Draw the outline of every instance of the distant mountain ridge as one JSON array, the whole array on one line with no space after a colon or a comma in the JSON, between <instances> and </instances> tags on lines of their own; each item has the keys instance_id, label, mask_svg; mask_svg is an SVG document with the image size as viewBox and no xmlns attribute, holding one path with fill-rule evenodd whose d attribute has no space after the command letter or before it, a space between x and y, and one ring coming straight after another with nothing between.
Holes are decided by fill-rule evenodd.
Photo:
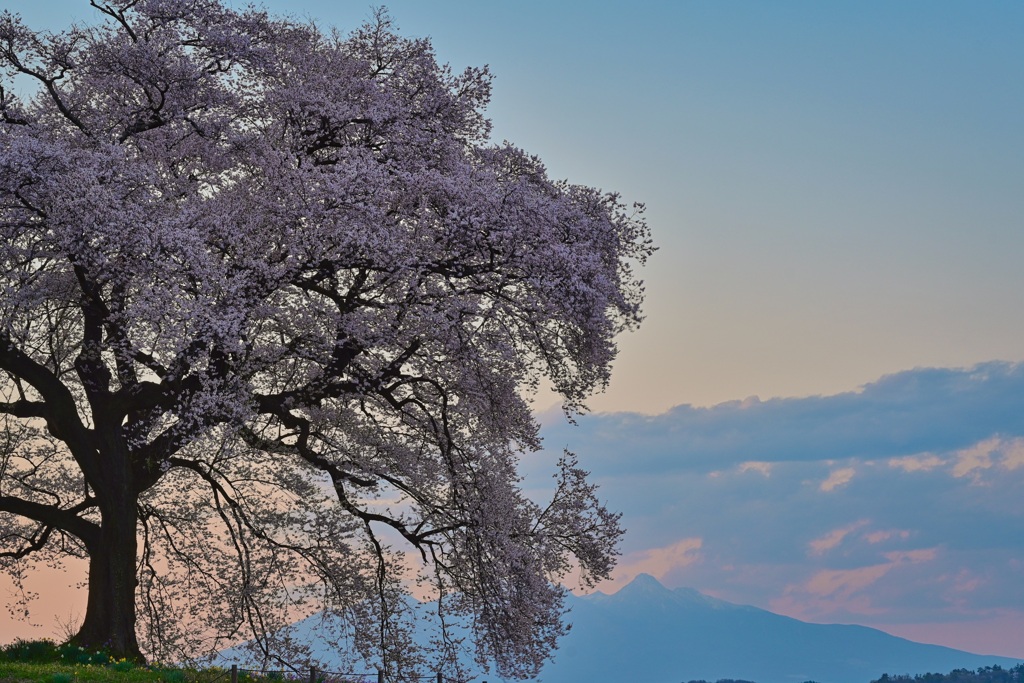
<instances>
[{"instance_id":1,"label":"distant mountain ridge","mask_svg":"<svg viewBox=\"0 0 1024 683\"><path fill-rule=\"evenodd\" d=\"M689 589L668 590L651 576L641 575L614 595L596 594L570 600L573 629L541 676L546 683L637 680L674 682L698 679L713 681L722 678L744 679L764 683L801 683L810 679L822 683L867 683L885 673L892 674L938 672L992 665L1013 666L1019 660L974 654L934 645L919 644L862 626L812 624L759 609L718 600Z\"/></svg>"},{"instance_id":2,"label":"distant mountain ridge","mask_svg":"<svg viewBox=\"0 0 1024 683\"><path fill-rule=\"evenodd\" d=\"M1007 668L1023 661L1004 657L980 655L934 645L916 643L864 626L811 624L754 607L734 604L685 588L670 590L648 575L640 575L616 593L567 597L573 629L561 642L553 660L546 664L537 680L543 683L678 683L691 680L742 679L759 683L868 683L886 673L893 675L938 672L998 665ZM317 657L333 668L351 667L351 662L330 659L335 649L316 634L320 620L315 616L293 625L290 636L312 644ZM475 680L496 683L502 679L484 672ZM229 661L238 654L222 652L222 661Z\"/></svg>"}]
</instances>

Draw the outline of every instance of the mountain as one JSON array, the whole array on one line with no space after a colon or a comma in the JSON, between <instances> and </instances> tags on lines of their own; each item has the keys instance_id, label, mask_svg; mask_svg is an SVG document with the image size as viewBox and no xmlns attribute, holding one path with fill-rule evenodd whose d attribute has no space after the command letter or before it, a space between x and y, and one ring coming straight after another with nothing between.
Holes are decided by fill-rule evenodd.
<instances>
[{"instance_id":1,"label":"mountain","mask_svg":"<svg viewBox=\"0 0 1024 683\"><path fill-rule=\"evenodd\" d=\"M648 575L642 575L613 595L596 594L571 600L573 630L563 641L554 661L541 672L545 683L639 680L665 683L702 679L712 681L722 678L742 679L764 683L799 683L810 680L822 683L867 683L883 674L940 672L991 665L1013 666L1018 660L973 654L939 646L916 643L863 626L811 624L749 606L741 606L708 597L690 589L669 590Z\"/></svg>"},{"instance_id":2,"label":"mountain","mask_svg":"<svg viewBox=\"0 0 1024 683\"><path fill-rule=\"evenodd\" d=\"M741 679L761 683L868 683L884 674L913 674L996 665L1009 668L1020 660L974 654L940 646L917 643L862 626L811 624L753 607L733 604L684 588L670 590L649 575L640 575L617 593L568 597L572 629L537 680L543 683L676 683L693 680ZM334 652L337 648L322 637L323 619L315 616L293 625L290 636L312 644L314 653L329 670L359 670ZM224 651L220 661L229 662L240 657L237 651ZM499 677L483 673L476 680L498 683Z\"/></svg>"}]
</instances>

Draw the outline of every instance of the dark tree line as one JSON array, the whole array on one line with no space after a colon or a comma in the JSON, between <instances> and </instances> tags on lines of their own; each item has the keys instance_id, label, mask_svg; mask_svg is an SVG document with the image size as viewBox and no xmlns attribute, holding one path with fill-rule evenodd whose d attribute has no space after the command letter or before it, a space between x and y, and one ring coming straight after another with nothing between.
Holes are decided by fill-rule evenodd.
<instances>
[{"instance_id":1,"label":"dark tree line","mask_svg":"<svg viewBox=\"0 0 1024 683\"><path fill-rule=\"evenodd\" d=\"M1024 663L1005 669L997 665L982 667L976 670L962 669L956 669L946 674L930 673L912 675L907 674L893 675L885 674L870 683L1024 683ZM731 679L718 679L715 683L753 683L750 681ZM710 683L704 679L687 681L687 683ZM805 683L815 683L813 680Z\"/></svg>"},{"instance_id":2,"label":"dark tree line","mask_svg":"<svg viewBox=\"0 0 1024 683\"><path fill-rule=\"evenodd\" d=\"M997 665L982 667L974 671L967 669L956 669L947 674L929 673L912 676L906 674L893 676L885 674L871 683L1016 683L1024 681L1024 664L1019 664L1008 669L1003 668Z\"/></svg>"}]
</instances>

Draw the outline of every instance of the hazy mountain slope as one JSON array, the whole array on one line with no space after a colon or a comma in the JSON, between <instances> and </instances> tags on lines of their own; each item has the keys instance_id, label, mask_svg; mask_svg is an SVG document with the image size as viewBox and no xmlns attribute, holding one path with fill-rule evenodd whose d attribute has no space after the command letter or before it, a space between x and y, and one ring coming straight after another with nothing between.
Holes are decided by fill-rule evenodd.
<instances>
[{"instance_id":1,"label":"hazy mountain slope","mask_svg":"<svg viewBox=\"0 0 1024 683\"><path fill-rule=\"evenodd\" d=\"M759 683L800 683L811 680L821 683L867 683L883 674L939 672L993 665L1012 667L1018 660L973 654L943 647L916 643L861 626L811 624L749 606L742 606L711 598L690 589L669 590L648 575L641 575L617 593L568 598L573 628L539 678L544 683L677 683L694 679L714 681L721 678L747 679ZM314 653L333 670L373 670L334 654L338 649L321 635L321 619L314 617L292 626L292 637L313 644ZM239 654L228 650L221 661L239 660ZM477 680L497 683L498 677L482 673Z\"/></svg>"},{"instance_id":2,"label":"hazy mountain slope","mask_svg":"<svg viewBox=\"0 0 1024 683\"><path fill-rule=\"evenodd\" d=\"M993 665L1012 666L1017 660L972 654L938 646L919 644L867 627L811 624L758 609L715 600L688 589L668 590L650 576L642 575L616 594L575 598L571 600L573 629L542 676L545 683L640 680L653 682L727 678L749 679L761 683L784 683L814 680L823 683L866 683L884 673L921 673Z\"/></svg>"}]
</instances>

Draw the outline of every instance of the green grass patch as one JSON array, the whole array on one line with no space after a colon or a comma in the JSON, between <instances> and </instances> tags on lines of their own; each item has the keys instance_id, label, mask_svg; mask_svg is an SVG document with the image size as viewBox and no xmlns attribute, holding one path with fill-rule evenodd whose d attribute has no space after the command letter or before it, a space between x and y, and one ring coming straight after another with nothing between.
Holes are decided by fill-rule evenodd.
<instances>
[{"instance_id":1,"label":"green grass patch","mask_svg":"<svg viewBox=\"0 0 1024 683\"><path fill-rule=\"evenodd\" d=\"M103 652L91 651L72 645L57 645L48 640L26 641L20 640L0 648L0 683L229 683L229 671L223 668L185 669L166 667L157 664L142 666L125 659L115 659ZM254 675L249 672L239 672L239 683L284 683L282 675L271 673L266 676Z\"/></svg>"},{"instance_id":2,"label":"green grass patch","mask_svg":"<svg viewBox=\"0 0 1024 683\"><path fill-rule=\"evenodd\" d=\"M201 670L140 666L124 662L104 665L92 664L67 664L0 661L0 683L227 683L228 678L224 670Z\"/></svg>"},{"instance_id":3,"label":"green grass patch","mask_svg":"<svg viewBox=\"0 0 1024 683\"><path fill-rule=\"evenodd\" d=\"M62 664L0 661L0 683L185 683L186 679L178 678L174 682L163 676L164 671L138 667L128 670L118 670L111 666L87 664Z\"/></svg>"},{"instance_id":4,"label":"green grass patch","mask_svg":"<svg viewBox=\"0 0 1024 683\"><path fill-rule=\"evenodd\" d=\"M57 657L57 647L51 640L38 640L28 641L19 639L7 645L0 649L0 661L4 660L16 662L29 662L42 663L55 661Z\"/></svg>"}]
</instances>

